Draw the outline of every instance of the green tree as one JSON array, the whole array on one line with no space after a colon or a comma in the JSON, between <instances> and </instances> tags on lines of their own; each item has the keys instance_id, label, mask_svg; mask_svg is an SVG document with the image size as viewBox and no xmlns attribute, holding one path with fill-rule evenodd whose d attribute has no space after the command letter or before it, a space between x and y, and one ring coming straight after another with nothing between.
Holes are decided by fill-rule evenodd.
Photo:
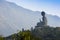
<instances>
[{"instance_id":1,"label":"green tree","mask_svg":"<svg viewBox=\"0 0 60 40\"><path fill-rule=\"evenodd\" d=\"M4 40L4 37L0 36L0 40Z\"/></svg>"}]
</instances>

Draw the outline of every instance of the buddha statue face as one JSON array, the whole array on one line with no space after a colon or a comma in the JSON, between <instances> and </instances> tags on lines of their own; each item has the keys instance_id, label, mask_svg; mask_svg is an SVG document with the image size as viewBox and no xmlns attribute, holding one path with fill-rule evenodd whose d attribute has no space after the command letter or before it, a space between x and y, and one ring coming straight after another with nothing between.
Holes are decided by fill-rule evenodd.
<instances>
[{"instance_id":1,"label":"buddha statue face","mask_svg":"<svg viewBox=\"0 0 60 40\"><path fill-rule=\"evenodd\" d=\"M43 10L41 13L42 16L45 16L45 12Z\"/></svg>"}]
</instances>

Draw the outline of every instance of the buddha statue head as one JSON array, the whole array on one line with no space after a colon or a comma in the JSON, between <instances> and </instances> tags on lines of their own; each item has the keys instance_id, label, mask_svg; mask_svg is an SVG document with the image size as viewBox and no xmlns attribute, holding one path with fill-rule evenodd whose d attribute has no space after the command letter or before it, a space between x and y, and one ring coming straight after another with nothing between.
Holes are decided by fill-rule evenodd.
<instances>
[{"instance_id":1,"label":"buddha statue head","mask_svg":"<svg viewBox=\"0 0 60 40\"><path fill-rule=\"evenodd\" d=\"M43 10L41 13L42 16L45 16L45 12Z\"/></svg>"}]
</instances>

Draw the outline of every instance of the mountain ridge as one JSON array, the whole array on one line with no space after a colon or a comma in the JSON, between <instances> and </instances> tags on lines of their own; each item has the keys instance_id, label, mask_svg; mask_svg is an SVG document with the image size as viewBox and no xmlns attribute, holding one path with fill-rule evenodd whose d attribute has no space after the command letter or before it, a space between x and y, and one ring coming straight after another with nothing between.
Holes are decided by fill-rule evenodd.
<instances>
[{"instance_id":1,"label":"mountain ridge","mask_svg":"<svg viewBox=\"0 0 60 40\"><path fill-rule=\"evenodd\" d=\"M9 2L4 0L4 2L0 2L0 33L1 35L8 36L9 35L17 32L17 30L21 30L22 28L26 29L30 29L30 28L35 26L37 22L41 21L39 20L41 17L41 16L39 11L35 11L29 10L25 8L19 6L14 3ZM58 17L46 14L48 21L48 25L50 25L54 26L55 25L56 26L60 26L59 23L60 22L60 18ZM58 20L58 21L55 20L59 19Z\"/></svg>"}]
</instances>

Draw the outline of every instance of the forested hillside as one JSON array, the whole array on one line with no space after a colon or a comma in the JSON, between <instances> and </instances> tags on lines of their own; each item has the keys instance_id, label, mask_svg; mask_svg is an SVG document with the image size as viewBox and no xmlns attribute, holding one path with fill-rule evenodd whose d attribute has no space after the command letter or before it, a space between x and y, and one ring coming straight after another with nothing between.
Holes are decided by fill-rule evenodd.
<instances>
[{"instance_id":1,"label":"forested hillside","mask_svg":"<svg viewBox=\"0 0 60 40\"><path fill-rule=\"evenodd\" d=\"M16 34L13 34L7 37L0 37L0 40L60 40L60 30L57 26L57 28L53 28L50 27L46 28L42 28L44 29L40 30L41 32L40 33L40 37L38 37L31 32L31 30L27 30L21 31ZM38 34L37 32L36 34ZM44 31L43 32L43 30L44 30ZM42 34L43 34L43 35L42 36Z\"/></svg>"}]
</instances>

